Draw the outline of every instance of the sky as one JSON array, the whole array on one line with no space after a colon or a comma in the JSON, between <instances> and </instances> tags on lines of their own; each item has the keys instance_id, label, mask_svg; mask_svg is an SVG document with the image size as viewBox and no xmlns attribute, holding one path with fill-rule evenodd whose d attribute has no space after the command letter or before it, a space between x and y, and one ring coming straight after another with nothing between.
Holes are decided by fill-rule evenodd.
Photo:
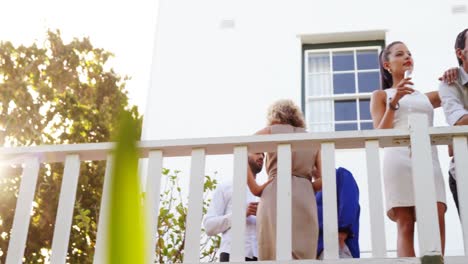
<instances>
[{"instance_id":1,"label":"sky","mask_svg":"<svg viewBox=\"0 0 468 264\"><path fill-rule=\"evenodd\" d=\"M0 41L10 41L17 45L30 45L36 41L40 46L48 29L61 31L63 40L67 43L75 37L81 38L89 37L94 47L101 48L114 53L115 57L111 60L109 65L120 75L129 75L132 79L127 82L127 90L129 91L130 103L139 106L139 111L143 114L145 110L150 71L157 11L157 0L120 0L116 1L104 0L93 1L89 0L74 1L44 0L39 1L29 0L3 0L2 5L2 14L0 18Z\"/></svg>"}]
</instances>

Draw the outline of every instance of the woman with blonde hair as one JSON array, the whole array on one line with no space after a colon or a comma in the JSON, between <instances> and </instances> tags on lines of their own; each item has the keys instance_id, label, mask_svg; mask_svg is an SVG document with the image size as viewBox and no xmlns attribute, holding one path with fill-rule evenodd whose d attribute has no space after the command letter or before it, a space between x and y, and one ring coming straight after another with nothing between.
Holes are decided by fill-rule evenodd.
<instances>
[{"instance_id":1,"label":"woman with blonde hair","mask_svg":"<svg viewBox=\"0 0 468 264\"><path fill-rule=\"evenodd\" d=\"M292 255L293 259L315 259L317 246L318 232L318 226L317 211L315 199L315 194L312 182L312 175L315 167L319 174L321 170L321 164L319 148L311 148L310 150L292 151L292 176ZM253 176L249 171L248 184L252 193L261 197L257 212L257 232L259 255L259 260L274 260L276 257L276 219L277 213L276 200L277 180L276 182L277 170L277 152L268 152L266 156L266 168L269 179L265 184L258 186ZM278 100L269 107L267 118L267 126L256 133L258 135L292 133L306 133L305 124L302 112L291 100Z\"/></svg>"}]
</instances>

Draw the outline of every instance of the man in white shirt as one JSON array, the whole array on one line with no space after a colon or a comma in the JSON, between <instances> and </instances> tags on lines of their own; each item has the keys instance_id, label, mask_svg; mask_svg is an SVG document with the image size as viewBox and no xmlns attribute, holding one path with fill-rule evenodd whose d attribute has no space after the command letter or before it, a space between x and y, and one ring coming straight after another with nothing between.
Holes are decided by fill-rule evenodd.
<instances>
[{"instance_id":1,"label":"man in white shirt","mask_svg":"<svg viewBox=\"0 0 468 264\"><path fill-rule=\"evenodd\" d=\"M458 78L453 83L449 84L446 82L441 82L439 88L439 93L446 118L447 123L450 125L468 125L468 27L458 34L455 44L455 49L456 55L459 65ZM454 159L452 159L450 163L449 176L449 185L455 201L458 210L459 210L456 180ZM451 147L449 147L449 155L453 156Z\"/></svg>"},{"instance_id":2,"label":"man in white shirt","mask_svg":"<svg viewBox=\"0 0 468 264\"><path fill-rule=\"evenodd\" d=\"M212 201L203 222L206 233L210 236L216 235L222 233L220 249L220 262L229 262L229 256L231 249L231 241L232 237L231 230L232 200L232 193L233 189L231 183L227 184L222 184L218 186L214 193ZM247 187L246 210L246 228L245 247L246 261L257 261L258 252L257 248L256 229L256 214L258 202L256 198ZM248 164L255 177L262 169L263 165L264 157L263 153L248 154Z\"/></svg>"}]
</instances>

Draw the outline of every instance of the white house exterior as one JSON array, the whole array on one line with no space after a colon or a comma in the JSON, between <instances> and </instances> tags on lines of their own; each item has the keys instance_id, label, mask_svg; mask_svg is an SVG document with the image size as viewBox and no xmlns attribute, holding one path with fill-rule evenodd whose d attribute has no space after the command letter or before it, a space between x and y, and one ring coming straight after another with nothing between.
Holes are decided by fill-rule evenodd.
<instances>
[{"instance_id":1,"label":"white house exterior","mask_svg":"<svg viewBox=\"0 0 468 264\"><path fill-rule=\"evenodd\" d=\"M160 0L150 87L144 125L143 140L250 135L265 125L265 113L269 104L280 98L291 98L303 107L310 131L331 131L343 129L369 128L368 101L371 91L378 88L378 74L372 60L385 43L400 40L407 44L413 55L415 63L414 78L415 88L423 92L437 89L439 76L447 69L457 65L453 47L456 35L468 25L468 1L441 0L415 1L396 0L392 1L358 0L354 1L332 0L322 1L291 0L287 1L204 0L200 1L178 0ZM336 166L346 167L353 172L361 189L361 250L365 253L371 250L365 152L360 150L340 150L336 157ZM446 184L448 206L446 217L446 255L459 255L463 253L462 232L451 194ZM232 155L207 158L206 173L217 171L223 181L233 176ZM396 225L386 218L387 247L391 256L396 247ZM189 171L188 159L165 160L164 166ZM439 149L440 160L446 183L448 162L446 147L442 145ZM434 122L436 126L447 126L442 111L437 109Z\"/></svg>"},{"instance_id":2,"label":"white house exterior","mask_svg":"<svg viewBox=\"0 0 468 264\"><path fill-rule=\"evenodd\" d=\"M385 44L397 40L404 41L412 51L415 62L414 88L424 92L437 89L439 77L443 71L457 65L452 47L456 34L467 26L468 0L390 1L289 0L285 1L206 0L202 1L178 0L159 0L151 76L142 140L138 144L145 195L147 263L154 263L162 168L179 169L188 195L184 263L198 263L203 201L203 176L217 171L220 181L233 180L233 193L246 194L247 151L278 152L278 211L283 212L277 215L277 261L268 263L291 263L291 229L284 228L291 225L291 154L293 150L302 150L318 144L322 152L325 261L306 260L299 263L442 263L441 254L436 211L434 182L426 180L433 177L430 144L438 145L441 163L446 183L448 162L446 145L453 142L456 158L461 216L459 220L450 192L446 186L448 209L446 216L446 263L468 263L468 178L459 176L468 171L468 126L447 127L441 109L436 110L435 128L428 128L425 115L411 115L408 128L371 130L368 105L371 92L379 87L376 56ZM0 148L0 163L23 166L6 259L7 264L22 263L24 254L39 170L42 163L64 162L63 178L52 242L51 263L66 263L68 248L81 161L107 160L93 263L107 263L108 227L114 143L110 142L99 143L52 145ZM411 146L416 212L418 218L415 248L418 256L433 256L433 259L395 258L396 225L385 217L381 176L381 147ZM361 206L360 245L362 260L338 260L335 169L338 165L349 169L355 176L360 188ZM264 126L266 109L274 100L288 97L302 106L310 133L252 136L254 132ZM244 261L245 195L233 195L232 243L231 262L238 263ZM266 180L263 171L259 181Z\"/></svg>"}]
</instances>

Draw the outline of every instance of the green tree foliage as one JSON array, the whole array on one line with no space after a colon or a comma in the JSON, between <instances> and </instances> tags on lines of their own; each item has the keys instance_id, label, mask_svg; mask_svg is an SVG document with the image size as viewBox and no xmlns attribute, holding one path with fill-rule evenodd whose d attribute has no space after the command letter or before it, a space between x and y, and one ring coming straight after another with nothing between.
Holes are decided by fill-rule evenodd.
<instances>
[{"instance_id":1,"label":"green tree foliage","mask_svg":"<svg viewBox=\"0 0 468 264\"><path fill-rule=\"evenodd\" d=\"M106 142L116 129L119 113L126 110L138 121L137 134L141 133L141 118L136 107L129 106L127 93L124 89L127 78L119 75L107 67L108 61L112 54L104 50L93 47L89 39L73 39L68 45L62 41L60 32L49 32L42 48L35 45L15 47L11 42L0 42L0 144L14 146ZM86 263L93 253L104 172L106 162L82 162L81 167L69 253L71 263ZM28 263L35 263L46 260L47 249L50 249L63 170L63 164L42 164L35 195L34 212L32 216L25 255ZM1 219L0 234L0 250L5 253L7 249L9 237L20 180L20 168L12 168L2 176L0 184L0 215Z\"/></svg>"},{"instance_id":2,"label":"green tree foliage","mask_svg":"<svg viewBox=\"0 0 468 264\"><path fill-rule=\"evenodd\" d=\"M0 42L0 144L16 146L47 144L93 143L110 141L110 137L116 129L119 114L123 111L130 112L133 117L138 120L137 135L141 130L141 118L136 107L129 106L127 93L124 88L127 77L122 77L106 65L113 54L102 49L93 47L89 39L74 39L69 43L64 43L59 32L49 31L42 47L36 45L26 46L15 46L9 42ZM93 254L105 164L105 162L82 162L71 234L69 255L71 263L85 263ZM63 171L63 164L42 164L35 195L34 212L31 219L25 255L28 263L36 263L44 260L51 243ZM20 171L17 167L2 176L0 184L0 215L2 223L0 227L0 248L4 253L7 248L20 180Z\"/></svg>"},{"instance_id":3,"label":"green tree foliage","mask_svg":"<svg viewBox=\"0 0 468 264\"><path fill-rule=\"evenodd\" d=\"M140 135L142 119L136 106L129 106L125 83L129 78L118 74L108 66L112 53L93 46L88 38L74 40L64 44L59 31L48 31L46 39L42 45L16 46L9 42L0 42L0 145L15 146L108 142L118 128L119 114L126 111L136 120L136 135ZM68 263L92 263L105 166L105 161L83 161L81 165L69 246ZM25 254L26 263L36 263L47 262L50 251L63 171L63 164L42 164L37 184ZM0 262L4 264L20 181L21 167L0 168ZM161 213L158 236L184 242L185 206L175 200L168 201L169 197L178 193L174 190L163 189L161 196ZM158 257L163 260L180 261L183 246L178 242L166 242L158 248ZM206 238L202 256L209 260L213 258L219 238L215 237L211 240ZM212 190L215 185L215 180L206 180L205 190ZM175 247L179 250L179 256L172 256ZM178 178L171 178L172 183L176 184Z\"/></svg>"},{"instance_id":4,"label":"green tree foliage","mask_svg":"<svg viewBox=\"0 0 468 264\"><path fill-rule=\"evenodd\" d=\"M183 257L185 242L185 228L187 212L187 202L184 196L178 179L180 171L176 170L172 171L168 169L163 169L163 180L165 185L161 191L160 200L161 198L159 214L157 236L156 255L158 263L179 263L183 261ZM215 257L220 244L220 236L208 237L203 231L200 242L201 261L215 261ZM216 188L217 180L207 175L204 182L204 195L203 214L206 214L209 205L211 201L208 197L209 193Z\"/></svg>"}]
</instances>

